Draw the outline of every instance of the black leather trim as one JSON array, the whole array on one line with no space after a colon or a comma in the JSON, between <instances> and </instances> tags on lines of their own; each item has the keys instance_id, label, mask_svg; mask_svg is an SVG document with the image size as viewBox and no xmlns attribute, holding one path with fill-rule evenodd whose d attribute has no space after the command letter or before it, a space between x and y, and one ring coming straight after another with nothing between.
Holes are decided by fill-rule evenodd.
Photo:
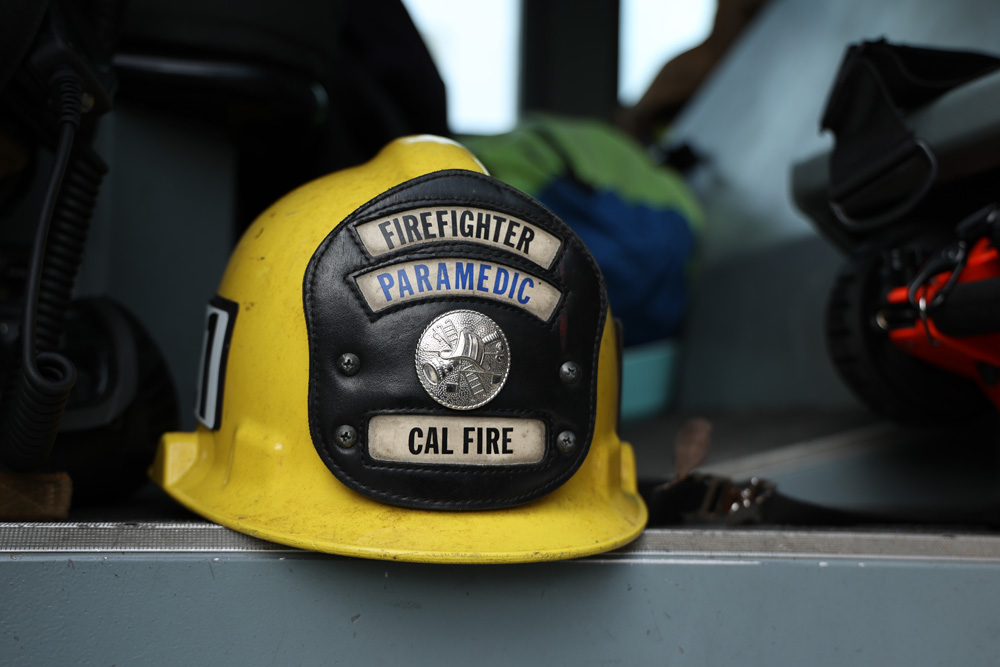
<instances>
[{"instance_id":1,"label":"black leather trim","mask_svg":"<svg viewBox=\"0 0 1000 667\"><path fill-rule=\"evenodd\" d=\"M450 170L429 174L407 182L366 203L335 228L317 249L304 275L303 300L309 339L309 421L313 441L323 461L344 485L381 502L409 507L447 509L483 509L515 505L540 497L561 485L576 471L587 455L593 432L597 383L597 361L607 304L603 280L590 253L568 227L541 204L501 182L475 172ZM367 453L368 422L375 414L403 414L477 417L522 417L542 420L546 426L545 457L537 464L483 466L413 464L373 460ZM378 266L412 260L462 257L480 261L496 261L541 278L563 292L561 301L547 322L519 308L476 296L437 297L401 304L373 313L356 287L354 276ZM506 383L494 399L476 410L453 410L436 403L421 386L413 364L418 337L435 317L457 309L475 310L495 320L510 342L510 370ZM549 232L563 241L552 267L547 270L508 251L469 242L445 241L400 248L373 261L353 230L356 225L397 211L434 206L473 206L516 216ZM341 373L336 366L339 356L348 352L358 355L362 368L354 376ZM565 430L576 434L578 446L571 454L562 454L555 445L556 436ZM574 385L561 382L559 368L566 360L578 363L581 378ZM333 438L340 425L356 428L357 440L351 447L338 447Z\"/></svg>"}]
</instances>

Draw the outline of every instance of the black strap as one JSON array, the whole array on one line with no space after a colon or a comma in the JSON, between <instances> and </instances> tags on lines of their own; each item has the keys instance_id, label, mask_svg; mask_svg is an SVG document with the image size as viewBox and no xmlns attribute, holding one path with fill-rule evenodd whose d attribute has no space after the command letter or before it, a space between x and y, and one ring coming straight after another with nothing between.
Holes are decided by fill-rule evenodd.
<instances>
[{"instance_id":1,"label":"black strap","mask_svg":"<svg viewBox=\"0 0 1000 667\"><path fill-rule=\"evenodd\" d=\"M639 486L649 509L649 527L675 526L683 524L705 524L834 527L888 525L994 527L1000 526L1000 506L946 509L931 508L873 512L841 509L818 505L780 494L775 484L757 478L740 482L722 476L694 473L682 479L661 483L646 483Z\"/></svg>"},{"instance_id":2,"label":"black strap","mask_svg":"<svg viewBox=\"0 0 1000 667\"><path fill-rule=\"evenodd\" d=\"M899 219L923 200L937 178L937 161L931 148L906 125L904 118L907 113L933 100L954 88L1000 68L1000 59L980 53L921 48L890 44L881 40L851 46L845 55L826 106L820 126L834 133L837 142L830 159L830 201L835 214L848 229L856 231L876 229Z\"/></svg>"}]
</instances>

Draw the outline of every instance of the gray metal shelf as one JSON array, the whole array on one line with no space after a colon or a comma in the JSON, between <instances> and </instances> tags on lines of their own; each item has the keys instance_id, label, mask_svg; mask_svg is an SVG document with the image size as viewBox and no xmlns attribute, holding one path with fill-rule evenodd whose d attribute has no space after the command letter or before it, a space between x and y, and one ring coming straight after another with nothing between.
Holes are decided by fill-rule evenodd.
<instances>
[{"instance_id":1,"label":"gray metal shelf","mask_svg":"<svg viewBox=\"0 0 1000 667\"><path fill-rule=\"evenodd\" d=\"M509 566L431 566L336 557L276 546L204 522L5 524L0 527L3 597L0 606L0 665L104 665L527 664L786 664L790 665L995 664L1000 644L994 609L1000 590L1000 537L992 535L756 530L649 530L629 547L601 556L557 563Z\"/></svg>"}]
</instances>

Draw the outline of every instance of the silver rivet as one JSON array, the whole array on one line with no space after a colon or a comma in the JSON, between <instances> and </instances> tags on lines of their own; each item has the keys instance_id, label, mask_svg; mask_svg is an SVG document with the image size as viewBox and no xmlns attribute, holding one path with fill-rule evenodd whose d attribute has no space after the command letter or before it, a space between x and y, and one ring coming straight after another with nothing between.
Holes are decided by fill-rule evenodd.
<instances>
[{"instance_id":1,"label":"silver rivet","mask_svg":"<svg viewBox=\"0 0 1000 667\"><path fill-rule=\"evenodd\" d=\"M575 362L567 361L561 365L559 372L560 378L564 384L574 384L578 382L580 378L580 368Z\"/></svg>"},{"instance_id":2,"label":"silver rivet","mask_svg":"<svg viewBox=\"0 0 1000 667\"><path fill-rule=\"evenodd\" d=\"M359 357L352 353L344 353L337 359L337 368L344 376L354 376L360 369L361 363Z\"/></svg>"},{"instance_id":3,"label":"silver rivet","mask_svg":"<svg viewBox=\"0 0 1000 667\"><path fill-rule=\"evenodd\" d=\"M556 439L556 444L558 448L562 453L567 454L571 453L576 447L576 438L575 434L569 431L564 431L559 433Z\"/></svg>"},{"instance_id":4,"label":"silver rivet","mask_svg":"<svg viewBox=\"0 0 1000 667\"><path fill-rule=\"evenodd\" d=\"M885 308L877 312L875 316L875 322L878 327L883 331L889 331L890 325L887 318Z\"/></svg>"},{"instance_id":5,"label":"silver rivet","mask_svg":"<svg viewBox=\"0 0 1000 667\"><path fill-rule=\"evenodd\" d=\"M335 441L338 446L345 448L350 448L357 442L357 432L355 428L349 425L342 425L337 428L335 435Z\"/></svg>"}]
</instances>

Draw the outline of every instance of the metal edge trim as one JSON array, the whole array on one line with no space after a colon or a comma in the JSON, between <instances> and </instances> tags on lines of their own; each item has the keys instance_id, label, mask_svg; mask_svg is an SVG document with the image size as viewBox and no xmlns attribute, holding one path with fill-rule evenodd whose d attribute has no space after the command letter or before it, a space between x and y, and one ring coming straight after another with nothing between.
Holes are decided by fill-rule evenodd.
<instances>
[{"instance_id":1,"label":"metal edge trim","mask_svg":"<svg viewBox=\"0 0 1000 667\"><path fill-rule=\"evenodd\" d=\"M977 563L1000 563L1000 535L829 530L647 529L633 542L612 552L581 559L582 562L648 562L704 560L717 562L721 560L790 559L894 561L951 561ZM21 523L1 522L0 527L0 554L87 553L139 554L278 553L310 553L242 534L218 525L204 522L80 523Z\"/></svg>"}]
</instances>

